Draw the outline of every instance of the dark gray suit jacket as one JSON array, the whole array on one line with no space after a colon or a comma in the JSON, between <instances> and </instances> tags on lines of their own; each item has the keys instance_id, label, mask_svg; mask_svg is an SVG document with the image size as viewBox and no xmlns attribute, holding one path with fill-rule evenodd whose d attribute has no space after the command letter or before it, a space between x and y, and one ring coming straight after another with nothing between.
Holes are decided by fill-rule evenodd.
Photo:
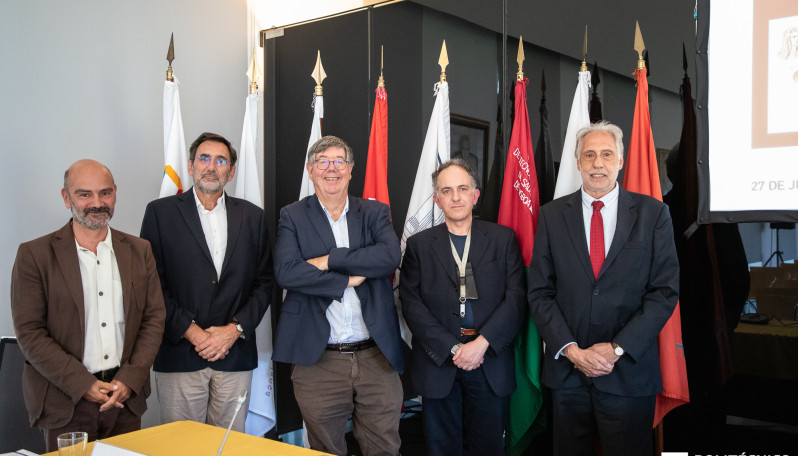
<instances>
[{"instance_id":1,"label":"dark gray suit jacket","mask_svg":"<svg viewBox=\"0 0 798 456\"><path fill-rule=\"evenodd\" d=\"M255 330L268 307L273 287L271 248L263 211L248 201L225 195L228 227L226 252L220 277L218 277L202 228L192 188L184 193L155 200L148 204L142 224L141 237L151 242L161 281L167 313L164 337L154 365L154 370L160 372L192 372L208 367L221 371L245 371L257 367L257 352ZM182 337L193 320L202 328L228 325L235 318L243 327L245 337L237 340L224 359L213 362L206 361L199 356L190 342Z\"/></svg>"},{"instance_id":2,"label":"dark gray suit jacket","mask_svg":"<svg viewBox=\"0 0 798 456\"><path fill-rule=\"evenodd\" d=\"M452 257L447 224L441 224L415 234L408 239L400 276L400 293L403 314L413 335L411 379L417 392L423 396L433 398L444 398L451 389L457 369L451 360L450 349L459 342L461 322L459 311L459 292L456 261ZM473 220L469 259L473 269L479 299L472 301L475 328L490 344L482 367L493 392L500 396L509 395L515 388L513 340L524 319L526 308L524 297L524 270L522 256L513 231L506 227L478 220Z\"/></svg>"},{"instance_id":3,"label":"dark gray suit jacket","mask_svg":"<svg viewBox=\"0 0 798 456\"><path fill-rule=\"evenodd\" d=\"M363 318L371 336L396 371L402 373L403 369L402 344L390 277L395 272L400 260L400 247L391 221L389 207L383 203L349 196L349 210L346 214L350 248L337 248L331 227L316 195L312 195L281 209L275 253L275 276L279 285L287 291L280 313L274 344L273 360L281 362L309 365L316 363L324 351L330 335L330 326L325 314L331 302L342 298L351 274L368 278L355 289L361 304ZM321 271L305 260L328 254L329 271Z\"/></svg>"},{"instance_id":4,"label":"dark gray suit jacket","mask_svg":"<svg viewBox=\"0 0 798 456\"><path fill-rule=\"evenodd\" d=\"M566 388L593 384L598 390L618 395L631 396L655 395L662 390L657 341L658 334L673 312L678 298L679 269L668 207L654 198L620 189L616 230L608 254L596 280L592 270L586 238L582 210L581 190L551 202L541 209L530 269L528 299L532 316L546 344L542 374L543 383L552 388ZM617 342L626 352L609 375L587 379L565 356L553 357L566 344L573 341L584 349L601 342Z\"/></svg>"}]
</instances>

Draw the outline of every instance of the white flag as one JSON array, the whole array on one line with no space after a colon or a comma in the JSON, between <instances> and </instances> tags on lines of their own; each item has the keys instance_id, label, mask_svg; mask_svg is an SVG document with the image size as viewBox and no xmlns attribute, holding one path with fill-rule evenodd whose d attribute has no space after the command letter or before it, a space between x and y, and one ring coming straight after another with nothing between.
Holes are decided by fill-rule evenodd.
<instances>
[{"instance_id":1,"label":"white flag","mask_svg":"<svg viewBox=\"0 0 798 456\"><path fill-rule=\"evenodd\" d=\"M163 100L164 157L164 172L159 197L174 195L187 190L193 183L187 169L188 158L182 122L177 78L173 81L165 81Z\"/></svg>"},{"instance_id":2,"label":"white flag","mask_svg":"<svg viewBox=\"0 0 798 456\"><path fill-rule=\"evenodd\" d=\"M571 109L560 162L559 172L557 177L554 195L555 199L572 193L579 189L582 184L581 176L578 170L575 156L576 140L576 134L582 128L590 124L589 107L590 71L579 72L579 79Z\"/></svg>"},{"instance_id":3,"label":"white flag","mask_svg":"<svg viewBox=\"0 0 798 456\"><path fill-rule=\"evenodd\" d=\"M401 240L401 250L403 256L406 248L407 238L418 232L443 222L444 218L443 212L435 204L433 200L433 190L431 176L440 164L449 160L451 155L450 130L449 93L447 82L441 82L435 84L436 98L418 166ZM412 335L401 313L401 304L398 298L398 292L395 292L396 304L399 311L399 318L402 337L407 344L411 345ZM398 270L395 276L395 289L400 279Z\"/></svg>"},{"instance_id":4,"label":"white flag","mask_svg":"<svg viewBox=\"0 0 798 456\"><path fill-rule=\"evenodd\" d=\"M314 104L314 115L312 123L311 132L308 143L307 152L315 142L322 138L321 127L321 120L324 116L323 96L315 96L313 104ZM315 190L313 184L310 180L306 164L307 162L307 154L305 154L305 158L303 161L303 173L300 191L299 201L307 196L315 194Z\"/></svg>"},{"instance_id":5,"label":"white flag","mask_svg":"<svg viewBox=\"0 0 798 456\"><path fill-rule=\"evenodd\" d=\"M253 377L251 386L249 408L246 419L245 428L246 433L255 436L262 436L275 426L276 420L274 401L274 390L272 358L272 343L271 312L267 311L256 330L256 341L258 357L258 366L253 372ZM256 159L258 114L258 94L247 95L241 143L238 160L236 166L236 181L235 196L246 200L262 208L262 202L260 182Z\"/></svg>"}]
</instances>

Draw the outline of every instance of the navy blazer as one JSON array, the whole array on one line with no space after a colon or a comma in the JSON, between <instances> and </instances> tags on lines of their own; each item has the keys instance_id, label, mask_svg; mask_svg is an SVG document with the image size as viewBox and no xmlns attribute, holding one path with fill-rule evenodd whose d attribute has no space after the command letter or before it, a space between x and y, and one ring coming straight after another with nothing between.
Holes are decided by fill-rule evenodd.
<instances>
[{"instance_id":1,"label":"navy blazer","mask_svg":"<svg viewBox=\"0 0 798 456\"><path fill-rule=\"evenodd\" d=\"M323 353L329 340L330 326L325 313L332 301L342 299L350 275L365 276L366 280L355 289L360 300L363 318L371 336L396 371L403 372L402 344L390 277L398 267L401 254L398 240L394 231L388 206L382 203L349 196L349 209L346 213L350 248L337 248L331 227L316 194L282 208L278 229L275 251L275 277L279 285L287 291L278 320L273 355L275 361L305 365L314 365ZM305 260L329 254L328 271L321 271Z\"/></svg>"},{"instance_id":2,"label":"navy blazer","mask_svg":"<svg viewBox=\"0 0 798 456\"><path fill-rule=\"evenodd\" d=\"M184 193L155 200L148 204L142 224L141 237L151 242L160 278L167 312L166 325L162 343L154 363L154 370L160 372L192 372L208 367L221 371L247 371L257 367L257 353L255 330L268 307L273 287L271 248L263 211L248 201L225 195L227 218L227 246L220 277L218 277L203 231L192 188ZM183 335L193 321L202 328L228 325L234 318L243 326L245 338L238 339L224 359L213 362L206 361L197 354L194 347Z\"/></svg>"},{"instance_id":3,"label":"navy blazer","mask_svg":"<svg viewBox=\"0 0 798 456\"><path fill-rule=\"evenodd\" d=\"M413 335L411 378L414 388L424 397L443 398L451 391L457 369L451 360L451 348L460 341L461 319L459 313L458 269L451 250L448 229L445 223L414 234L408 240L401 270L399 286L403 315ZM473 271L479 299L472 300L475 329L490 343L482 368L493 392L500 396L508 395L515 390L514 355L512 342L524 319L526 312L526 302L524 298L524 269L522 256L514 233L510 228L479 220L473 220L469 258Z\"/></svg>"},{"instance_id":4,"label":"navy blazer","mask_svg":"<svg viewBox=\"0 0 798 456\"><path fill-rule=\"evenodd\" d=\"M667 206L654 198L620 189L616 230L608 254L596 280L590 262L582 210L581 190L551 202L541 209L530 270L528 299L532 316L546 344L542 372L542 382L553 389L593 385L599 390L616 395L633 396L653 395L662 391L657 336L673 312L678 298L679 269L670 214ZM627 353L617 361L611 374L590 379L577 370L564 355L554 360L554 355L566 344L574 340L582 350L600 342L617 342Z\"/></svg>"}]
</instances>

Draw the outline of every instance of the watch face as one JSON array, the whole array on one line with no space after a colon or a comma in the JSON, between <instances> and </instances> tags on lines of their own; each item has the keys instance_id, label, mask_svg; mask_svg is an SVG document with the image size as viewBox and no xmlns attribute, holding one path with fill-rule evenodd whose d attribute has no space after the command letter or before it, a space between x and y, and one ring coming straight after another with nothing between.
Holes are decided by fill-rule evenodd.
<instances>
[{"instance_id":1,"label":"watch face","mask_svg":"<svg viewBox=\"0 0 798 456\"><path fill-rule=\"evenodd\" d=\"M624 350L620 347L618 345L615 349L615 354L619 356L622 356L624 354Z\"/></svg>"}]
</instances>

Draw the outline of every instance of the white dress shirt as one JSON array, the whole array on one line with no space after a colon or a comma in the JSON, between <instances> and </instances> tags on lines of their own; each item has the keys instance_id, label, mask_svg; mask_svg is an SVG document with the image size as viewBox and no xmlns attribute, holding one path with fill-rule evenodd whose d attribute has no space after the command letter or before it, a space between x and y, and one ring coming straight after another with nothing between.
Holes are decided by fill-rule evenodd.
<instances>
[{"instance_id":1,"label":"white dress shirt","mask_svg":"<svg viewBox=\"0 0 798 456\"><path fill-rule=\"evenodd\" d=\"M121 279L111 238L111 231L108 227L106 238L97 245L97 254L81 246L75 241L78 257L84 298L85 320L85 331L83 363L89 371L93 373L114 368L120 366L125 334L125 320Z\"/></svg>"},{"instance_id":2,"label":"white dress shirt","mask_svg":"<svg viewBox=\"0 0 798 456\"><path fill-rule=\"evenodd\" d=\"M600 210L603 222L605 259L610 248L614 235L617 224L619 185L616 181L614 188L600 199L595 198L585 192L584 187L582 187L581 192L583 219L588 249L590 248L590 229L593 213L592 203L595 201L601 201L605 204ZM555 356L557 360L568 345L574 344L577 342L569 342L560 349Z\"/></svg>"},{"instance_id":3,"label":"white dress shirt","mask_svg":"<svg viewBox=\"0 0 798 456\"><path fill-rule=\"evenodd\" d=\"M221 276L221 271L226 252L228 230L226 209L224 193L220 196L214 209L207 211L197 196L197 190L194 188L194 196L203 231L217 274L217 279Z\"/></svg>"},{"instance_id":4,"label":"white dress shirt","mask_svg":"<svg viewBox=\"0 0 798 456\"><path fill-rule=\"evenodd\" d=\"M328 343L342 343L362 341L368 339L370 335L362 316L361 303L354 287L347 287L340 302L334 299L326 312L326 316L331 327ZM330 214L323 205L319 203L327 218L333 233L336 243L336 247L343 248L349 248L349 240L347 218L349 207L349 201L348 196L343 212L337 221L333 220Z\"/></svg>"}]
</instances>

